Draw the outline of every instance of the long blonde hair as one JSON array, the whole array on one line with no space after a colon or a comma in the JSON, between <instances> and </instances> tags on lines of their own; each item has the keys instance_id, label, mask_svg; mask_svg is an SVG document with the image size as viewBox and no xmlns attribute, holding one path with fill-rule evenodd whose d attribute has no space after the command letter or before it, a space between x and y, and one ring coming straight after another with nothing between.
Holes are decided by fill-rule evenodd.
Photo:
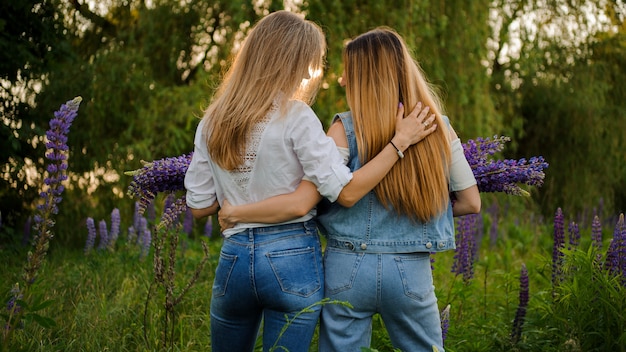
<instances>
[{"instance_id":1,"label":"long blonde hair","mask_svg":"<svg viewBox=\"0 0 626 352\"><path fill-rule=\"evenodd\" d=\"M242 164L247 140L253 126L264 118L276 102L283 109L289 99L299 99L311 105L319 88L326 50L326 44L323 32L316 24L288 11L277 11L261 19L251 30L225 76L204 116L207 121L204 131L207 137L207 146L212 159L225 170L232 170ZM311 72L320 73L314 76Z\"/></svg>"},{"instance_id":2,"label":"long blonde hair","mask_svg":"<svg viewBox=\"0 0 626 352\"><path fill-rule=\"evenodd\" d=\"M392 206L398 213L423 221L427 221L445 210L449 203L448 178L448 167L451 156L447 125L442 118L442 105L432 86L427 81L419 65L412 57L403 39L393 30L385 27L379 27L355 38L346 45L343 54L348 104L352 112L360 160L364 164L378 154L389 142L394 135L396 122L395 118L399 101L404 104L407 115L418 102L430 107L430 112L435 114L438 127L436 131L417 144L410 147L404 152L405 157L399 161L374 189L377 196L385 207Z\"/></svg>"}]
</instances>

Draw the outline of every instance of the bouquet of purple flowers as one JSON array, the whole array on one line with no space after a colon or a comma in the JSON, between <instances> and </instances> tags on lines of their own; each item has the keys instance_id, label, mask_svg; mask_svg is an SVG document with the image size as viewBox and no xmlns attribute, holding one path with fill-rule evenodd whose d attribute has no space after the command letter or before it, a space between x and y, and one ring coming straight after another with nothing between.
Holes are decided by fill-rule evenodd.
<instances>
[{"instance_id":1,"label":"bouquet of purple flowers","mask_svg":"<svg viewBox=\"0 0 626 352\"><path fill-rule=\"evenodd\" d=\"M523 158L518 160L506 159L493 160L493 154L502 151L505 142L510 141L510 138L502 136L495 136L492 138L478 138L474 140L469 140L463 144L464 153L474 174L480 192L502 192L507 194L528 196L529 192L524 189L519 185L536 186L542 186L545 176L544 169L548 167L548 163L540 156L531 158L527 160ZM184 177L192 157L192 153L174 157L169 157L149 162L143 162L143 167L137 170L125 173L134 177L127 191L130 196L138 199L140 211L145 210L159 192L172 192L184 190Z\"/></svg>"}]
</instances>

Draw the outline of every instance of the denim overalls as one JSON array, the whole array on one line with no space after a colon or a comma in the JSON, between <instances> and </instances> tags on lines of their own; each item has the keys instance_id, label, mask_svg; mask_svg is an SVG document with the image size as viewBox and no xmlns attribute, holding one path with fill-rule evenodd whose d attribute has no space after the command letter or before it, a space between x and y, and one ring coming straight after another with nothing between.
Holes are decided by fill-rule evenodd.
<instances>
[{"instance_id":1,"label":"denim overalls","mask_svg":"<svg viewBox=\"0 0 626 352\"><path fill-rule=\"evenodd\" d=\"M380 313L394 347L406 351L432 351L433 345L443 352L439 310L433 284L429 253L455 249L454 224L451 205L441 215L425 224L384 208L372 190L351 208L346 208L336 203L331 204L327 211L317 217L320 230L328 239L324 260L325 268L325 296L334 300L347 301L353 305L353 309L337 304L326 305L322 311L320 335L320 351L360 351L360 347L369 347L371 338L371 318L376 313ZM351 113L347 112L334 116L341 119L346 133L350 154L348 165L353 172L361 167L359 160Z\"/></svg>"}]
</instances>

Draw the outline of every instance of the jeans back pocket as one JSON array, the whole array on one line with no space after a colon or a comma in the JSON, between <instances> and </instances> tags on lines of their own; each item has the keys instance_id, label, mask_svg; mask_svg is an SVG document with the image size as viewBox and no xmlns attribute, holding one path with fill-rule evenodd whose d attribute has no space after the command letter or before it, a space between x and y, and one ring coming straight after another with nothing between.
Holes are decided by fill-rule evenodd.
<instances>
[{"instance_id":1,"label":"jeans back pocket","mask_svg":"<svg viewBox=\"0 0 626 352\"><path fill-rule=\"evenodd\" d=\"M308 297L321 289L321 265L319 265L320 259L314 247L303 248L277 251L271 252L266 254L273 272L283 292L292 294L304 297Z\"/></svg>"}]
</instances>

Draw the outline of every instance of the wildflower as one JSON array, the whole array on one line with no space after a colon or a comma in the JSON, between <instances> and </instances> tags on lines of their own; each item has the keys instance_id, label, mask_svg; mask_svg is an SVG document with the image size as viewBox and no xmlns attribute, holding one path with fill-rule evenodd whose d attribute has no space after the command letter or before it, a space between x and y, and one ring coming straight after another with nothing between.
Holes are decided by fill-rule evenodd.
<instances>
[{"instance_id":1,"label":"wildflower","mask_svg":"<svg viewBox=\"0 0 626 352\"><path fill-rule=\"evenodd\" d=\"M602 226L599 217L595 215L592 222L592 243L595 248L599 252L602 246Z\"/></svg>"},{"instance_id":2,"label":"wildflower","mask_svg":"<svg viewBox=\"0 0 626 352\"><path fill-rule=\"evenodd\" d=\"M574 223L576 222L571 222L569 225L568 229L569 233L569 241L570 249L574 249L579 246L580 238L580 234L578 224Z\"/></svg>"},{"instance_id":3,"label":"wildflower","mask_svg":"<svg viewBox=\"0 0 626 352\"><path fill-rule=\"evenodd\" d=\"M10 291L10 296L11 294L9 301L7 302L6 309L9 314L9 315L13 315L13 316L20 313L22 307L19 305L18 301L22 300L23 296L22 290L21 292L18 282L17 284L16 282Z\"/></svg>"},{"instance_id":4,"label":"wildflower","mask_svg":"<svg viewBox=\"0 0 626 352\"><path fill-rule=\"evenodd\" d=\"M88 254L93 248L95 243L96 237L96 233L95 224L93 218L89 217L88 217L86 221L86 224L88 232L85 248L84 250L85 254Z\"/></svg>"},{"instance_id":5,"label":"wildflower","mask_svg":"<svg viewBox=\"0 0 626 352\"><path fill-rule=\"evenodd\" d=\"M191 234L193 227L193 216L191 210L187 208L185 212L185 215L183 223L183 230L187 235L191 235Z\"/></svg>"},{"instance_id":6,"label":"wildflower","mask_svg":"<svg viewBox=\"0 0 626 352\"><path fill-rule=\"evenodd\" d=\"M177 199L167 197L171 201L166 202L166 206L163 212L162 216L161 221L157 226L157 231L166 228L170 228L177 224L179 220L180 215L187 210L186 199L184 195Z\"/></svg>"},{"instance_id":7,"label":"wildflower","mask_svg":"<svg viewBox=\"0 0 626 352\"><path fill-rule=\"evenodd\" d=\"M139 169L124 173L133 177L128 189L128 194L139 199L140 208L143 213L147 207L154 199L159 192L184 190L184 177L192 157L192 153L175 157L170 157L157 160L150 162L142 162L143 167Z\"/></svg>"},{"instance_id":8,"label":"wildflower","mask_svg":"<svg viewBox=\"0 0 626 352\"><path fill-rule=\"evenodd\" d=\"M143 258L149 254L151 245L152 237L147 225L148 223L146 218L142 217L140 220L140 225L139 229L140 236L138 240L141 247L141 252L140 256Z\"/></svg>"},{"instance_id":9,"label":"wildflower","mask_svg":"<svg viewBox=\"0 0 626 352\"><path fill-rule=\"evenodd\" d=\"M515 344L520 339L522 331L522 325L523 325L529 300L529 285L528 272L525 264L522 264L520 276L520 284L519 303L518 307L514 321L513 326L511 337Z\"/></svg>"},{"instance_id":10,"label":"wildflower","mask_svg":"<svg viewBox=\"0 0 626 352\"><path fill-rule=\"evenodd\" d=\"M618 222L616 224L613 237L607 251L607 255L605 261L605 266L610 273L615 274L621 273L623 277L623 282L626 286L626 225L624 219L624 213L620 214Z\"/></svg>"},{"instance_id":11,"label":"wildflower","mask_svg":"<svg viewBox=\"0 0 626 352\"><path fill-rule=\"evenodd\" d=\"M99 229L100 241L98 246L98 250L102 250L107 248L109 239L108 238L108 234L107 225L105 220L101 220L99 223Z\"/></svg>"},{"instance_id":12,"label":"wildflower","mask_svg":"<svg viewBox=\"0 0 626 352\"><path fill-rule=\"evenodd\" d=\"M445 342L449 328L450 312L450 304L448 304L443 310L441 313L442 336L442 338L444 347L445 346Z\"/></svg>"},{"instance_id":13,"label":"wildflower","mask_svg":"<svg viewBox=\"0 0 626 352\"><path fill-rule=\"evenodd\" d=\"M455 250L453 266L451 272L458 274L463 275L463 280L467 285L474 274L473 267L473 263L475 255L476 246L474 234L477 217L473 215L466 215L459 218L458 230L456 234L456 239L457 247Z\"/></svg>"},{"instance_id":14,"label":"wildflower","mask_svg":"<svg viewBox=\"0 0 626 352\"><path fill-rule=\"evenodd\" d=\"M542 186L545 176L543 169L549 167L542 156L532 157L528 161L524 158L517 160L506 159L498 160L491 160L489 157L502 150L504 143L510 140L511 138L494 136L493 139L487 138L478 138L474 140L469 140L463 144L464 152L467 159L477 181L478 188L482 192L502 192L513 195L528 195L528 192L521 188L518 184L523 184L531 186Z\"/></svg>"},{"instance_id":15,"label":"wildflower","mask_svg":"<svg viewBox=\"0 0 626 352\"><path fill-rule=\"evenodd\" d=\"M114 249L115 245L116 242L120 232L120 222L121 222L119 209L117 208L116 208L112 210L111 217L111 230L109 235L108 244L109 249Z\"/></svg>"},{"instance_id":16,"label":"wildflower","mask_svg":"<svg viewBox=\"0 0 626 352\"><path fill-rule=\"evenodd\" d=\"M562 251L564 248L564 219L563 214L561 208L558 208L554 219L554 232L553 236L554 240L552 258L552 282L554 287L561 279L561 274L563 258L564 255Z\"/></svg>"},{"instance_id":17,"label":"wildflower","mask_svg":"<svg viewBox=\"0 0 626 352\"><path fill-rule=\"evenodd\" d=\"M59 111L54 112L54 118L49 121L50 128L46 132L46 141L45 145L47 149L45 156L49 163L46 168L48 175L44 180L45 190L40 193L42 203L37 206L37 212L33 219L35 232L34 243L34 251L28 254L23 276L28 287L35 281L37 272L42 264L49 247L49 241L53 238L52 228L55 223L53 218L58 212L58 205L61 201L64 187L61 183L67 179L68 155L67 135L78 110L82 97L77 97L62 105Z\"/></svg>"}]
</instances>

